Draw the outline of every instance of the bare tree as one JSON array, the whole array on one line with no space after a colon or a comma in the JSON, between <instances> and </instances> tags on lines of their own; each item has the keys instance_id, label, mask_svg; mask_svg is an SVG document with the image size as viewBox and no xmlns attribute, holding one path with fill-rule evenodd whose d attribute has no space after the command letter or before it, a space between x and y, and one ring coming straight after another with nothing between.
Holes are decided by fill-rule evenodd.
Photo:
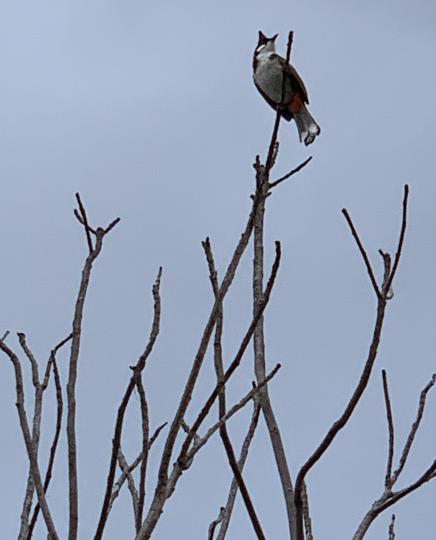
<instances>
[{"instance_id":1,"label":"bare tree","mask_svg":"<svg viewBox=\"0 0 436 540\"><path fill-rule=\"evenodd\" d=\"M403 250L407 225L409 187L405 185L399 236L393 261L389 253L380 251L384 269L383 279L378 283L371 261L347 209L342 211L362 260L376 299L376 318L368 353L359 379L339 418L334 421L317 447L301 466L293 482L280 428L275 415L268 384L280 369L280 363L268 371L265 344L264 317L273 291L281 260L281 245L276 241L274 261L265 285L264 251L270 247L265 245L264 234L267 201L276 188L304 168L312 158L307 159L284 176L271 180L279 149L280 111L278 109L264 162L257 155L255 161L255 190L246 224L221 280L218 275L211 243L208 237L203 243L211 284L213 301L173 418L169 422L152 429L146 387L142 377L160 334L161 318L161 267L152 287L153 318L149 336L142 353L133 365L117 410L107 475L94 540L103 538L113 506L123 486L127 485L131 497L136 540L145 540L151 538L167 502L175 493L181 476L191 468L199 451L205 447L215 433L219 433L231 472L231 483L226 501L207 528L207 540L222 540L226 537L238 490L241 495L256 537L261 540L267 539L252 493L244 477L244 468L259 421L264 420L274 456L277 473L280 480L290 540L314 540L307 485L309 474L321 458L332 446L339 431L347 426L368 385L376 362L386 314ZM28 457L29 469L18 534L20 540L31 540L40 512L43 516L49 539L59 539L56 523L46 497L52 474L62 427L64 386L57 366L56 354L65 344L71 342L66 383L68 470L69 540L78 539L79 509L79 494L77 464L76 389L86 297L94 265L101 253L106 236L120 222L118 217L106 227L91 227L81 196L76 194L78 208L73 212L83 229L88 253L84 263L72 321L71 333L50 351L42 380L38 361L33 353L24 333L17 334L21 352L29 363L34 395L34 408L31 422L25 404L22 364L20 357L6 342L9 331L0 340L0 349L10 361L14 369L18 417ZM386 373L382 371L388 433L388 452L383 494L373 503L357 527L352 540L361 540L377 516L436 476L436 459L432 462L414 482L398 490L394 490L410 455L424 412L427 395L436 382L435 374L421 392L416 416L395 468L395 441L394 418ZM252 318L227 368L223 358L222 345L224 321L224 300L233 283L242 258L251 241L254 249L252 282L253 300ZM44 481L39 458L39 444L43 413L43 400L51 378L54 384L56 399L56 423ZM123 451L123 429L128 407L135 389L138 393L141 421L138 427L142 442L136 457L130 464ZM233 406L227 407L226 385L244 360L251 341L253 341L255 382L247 383L247 392ZM193 425L187 425L186 419L207 351L212 342L216 378L203 405L194 411ZM238 457L226 425L235 414L251 403L253 410ZM159 435L164 436L154 492L148 501L145 490L150 454ZM218 405L218 418L204 426L216 401ZM389 540L395 538L395 516L392 516L388 531ZM290 58L293 36L290 31L286 59ZM34 494L38 499L32 511Z\"/></svg>"}]
</instances>

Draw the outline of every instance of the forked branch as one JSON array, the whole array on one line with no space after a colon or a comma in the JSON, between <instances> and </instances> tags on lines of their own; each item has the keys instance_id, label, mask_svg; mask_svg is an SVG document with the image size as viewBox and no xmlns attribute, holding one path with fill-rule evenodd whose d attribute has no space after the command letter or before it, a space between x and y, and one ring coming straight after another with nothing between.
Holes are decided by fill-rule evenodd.
<instances>
[{"instance_id":1,"label":"forked branch","mask_svg":"<svg viewBox=\"0 0 436 540\"><path fill-rule=\"evenodd\" d=\"M318 447L301 468L296 478L295 491L295 501L297 512L297 540L304 540L302 505L302 490L303 482L308 472L318 461L331 445L337 434L349 421L368 384L375 361L381 336L385 312L390 288L392 284L392 278L398 266L402 250L406 225L408 194L409 190L406 184L404 191L402 222L400 236L397 247L394 266L391 271L389 255L383 253L384 269L384 279L379 289L368 257L355 227L347 210L342 210L361 254L377 296L377 312L373 335L367 359L357 385L342 415L335 421Z\"/></svg>"},{"instance_id":2,"label":"forked branch","mask_svg":"<svg viewBox=\"0 0 436 540\"><path fill-rule=\"evenodd\" d=\"M408 459L409 455L423 416L428 392L432 389L436 382L436 374L434 374L429 382L421 392L415 420L412 425L400 458L398 466L394 473L389 476L389 463L392 468L392 456L394 452L393 443L393 419L389 420L389 413L392 417L391 404L389 394L387 390L387 375L383 369L383 384L385 399L387 405L388 417L388 428L390 433L392 432L389 437L388 464L385 482L385 489L380 498L375 501L360 523L352 540L362 540L372 523L379 514L400 500L419 488L425 483L433 479L436 474L436 458L433 462L416 481L405 488L398 491L393 491L393 487L398 480ZM389 531L389 538L394 538L394 516Z\"/></svg>"}]
</instances>

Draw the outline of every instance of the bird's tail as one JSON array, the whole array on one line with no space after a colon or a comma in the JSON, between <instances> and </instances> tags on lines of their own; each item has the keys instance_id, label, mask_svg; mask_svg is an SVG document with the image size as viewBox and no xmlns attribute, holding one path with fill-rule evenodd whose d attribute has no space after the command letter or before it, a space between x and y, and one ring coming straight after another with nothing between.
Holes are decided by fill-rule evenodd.
<instances>
[{"instance_id":1,"label":"bird's tail","mask_svg":"<svg viewBox=\"0 0 436 540\"><path fill-rule=\"evenodd\" d=\"M312 143L315 139L320 133L320 126L316 122L307 109L305 105L302 105L299 111L294 113L294 117L297 127L299 135L300 142L304 142L306 146Z\"/></svg>"}]
</instances>

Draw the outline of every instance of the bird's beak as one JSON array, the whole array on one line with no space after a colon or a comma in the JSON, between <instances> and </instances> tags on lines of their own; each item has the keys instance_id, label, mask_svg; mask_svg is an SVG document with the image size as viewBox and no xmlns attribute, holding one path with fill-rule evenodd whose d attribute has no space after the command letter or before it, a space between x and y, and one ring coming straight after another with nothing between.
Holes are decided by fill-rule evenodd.
<instances>
[{"instance_id":1,"label":"bird's beak","mask_svg":"<svg viewBox=\"0 0 436 540\"><path fill-rule=\"evenodd\" d=\"M275 35L270 39L273 41L275 41L279 34L277 34Z\"/></svg>"}]
</instances>

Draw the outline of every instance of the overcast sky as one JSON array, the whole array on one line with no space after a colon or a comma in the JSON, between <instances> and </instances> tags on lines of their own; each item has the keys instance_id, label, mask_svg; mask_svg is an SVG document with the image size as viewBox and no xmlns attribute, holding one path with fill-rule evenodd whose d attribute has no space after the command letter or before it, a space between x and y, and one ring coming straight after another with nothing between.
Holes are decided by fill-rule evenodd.
<instances>
[{"instance_id":1,"label":"overcast sky","mask_svg":"<svg viewBox=\"0 0 436 540\"><path fill-rule=\"evenodd\" d=\"M342 410L357 381L368 349L375 315L375 296L340 211L345 205L353 217L380 277L379 247L392 252L397 240L404 182L410 185L410 225L372 381L352 420L307 479L315 538L347 540L383 487L387 440L380 373L383 366L389 375L398 439L401 445L415 415L419 393L436 369L436 242L435 87L436 5L431 0L408 1L209 1L161 2L100 0L0 2L0 173L2 178L0 332L10 329L9 345L16 346L15 332L23 331L42 364L54 344L68 334L87 243L72 213L75 191L80 191L93 224L104 225L118 215L123 220L107 239L93 275L87 304L78 382L78 446L80 485L80 539L92 539L102 498L116 409L134 362L143 349L152 317L151 286L158 268L162 264L162 332L145 376L153 428L172 417L212 302L210 287L200 241L210 235L221 274L244 225L254 185L252 163L256 154L265 155L275 115L252 86L251 60L259 28L269 35L279 32L278 47L285 52L287 31L295 30L292 59L308 87L312 111L323 132L309 149L299 144L295 124L282 124L276 176L286 172L311 154L315 157L308 167L267 199L266 262L272 261L274 239L282 240L283 261L266 317L267 362L270 368L280 361L284 366L269 387L282 432L293 477ZM205 539L208 525L225 501L231 476L218 436L202 451L195 466L184 475L155 532L155 540ZM13 372L5 357L0 365L2 539L17 536L27 469L24 446L16 417ZM261 421L244 474L268 540L288 538L284 507L267 433ZM229 361L250 320L251 246L225 304L224 351ZM434 537L435 481L396 506L398 538L428 540ZM436 395L430 395L426 414L400 488L418 477L436 456ZM63 441L48 498L61 538L67 538L66 445ZM130 499L124 494L115 504L105 539L133 538ZM130 461L140 449L138 399L133 398L122 444ZM229 388L229 404L251 388L252 350ZM256 538L239 499L228 536L230 540ZM189 418L214 384L211 356L207 357ZM48 400L41 452L45 459L54 423L53 402ZM230 434L238 446L249 419L249 409L230 422ZM367 535L368 540L386 539L390 511L378 518ZM156 446L149 475L149 492L155 485ZM58 358L65 383L66 354ZM42 519L35 540L46 538Z\"/></svg>"}]
</instances>

